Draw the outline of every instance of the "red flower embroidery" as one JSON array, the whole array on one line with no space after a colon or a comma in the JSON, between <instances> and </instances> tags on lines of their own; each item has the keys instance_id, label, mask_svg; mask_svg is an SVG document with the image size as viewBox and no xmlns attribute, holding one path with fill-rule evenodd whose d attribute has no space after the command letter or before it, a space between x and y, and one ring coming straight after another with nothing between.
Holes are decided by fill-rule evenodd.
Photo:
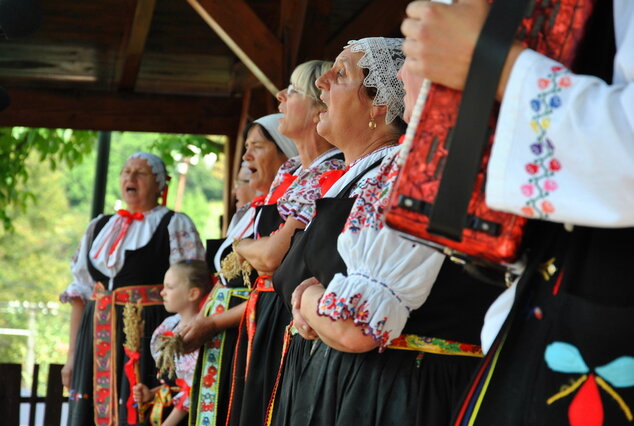
<instances>
[{"instance_id":1,"label":"red flower embroidery","mask_svg":"<svg viewBox=\"0 0 634 426\"><path fill-rule=\"evenodd\" d=\"M556 65L556 66L551 67L551 69L553 72L557 72L562 70L564 68L561 66Z\"/></svg>"},{"instance_id":2,"label":"red flower embroidery","mask_svg":"<svg viewBox=\"0 0 634 426\"><path fill-rule=\"evenodd\" d=\"M524 215L528 217L533 217L534 215L534 210L529 206L523 206L521 210Z\"/></svg>"},{"instance_id":3,"label":"red flower embroidery","mask_svg":"<svg viewBox=\"0 0 634 426\"><path fill-rule=\"evenodd\" d=\"M539 89L543 90L547 88L550 84L550 80L549 80L545 78L540 78L538 81L538 85Z\"/></svg>"},{"instance_id":4,"label":"red flower embroidery","mask_svg":"<svg viewBox=\"0 0 634 426\"><path fill-rule=\"evenodd\" d=\"M526 171L530 174L533 175L537 173L539 169L538 165L534 163L527 163L525 167Z\"/></svg>"},{"instance_id":5,"label":"red flower embroidery","mask_svg":"<svg viewBox=\"0 0 634 426\"><path fill-rule=\"evenodd\" d=\"M550 202L546 200L541 203L541 207L544 212L549 214L554 212L555 210L555 209L551 202Z\"/></svg>"},{"instance_id":6,"label":"red flower embroidery","mask_svg":"<svg viewBox=\"0 0 634 426\"><path fill-rule=\"evenodd\" d=\"M560 161L554 158L550 160L549 165L550 170L555 171L559 171L561 168L562 167Z\"/></svg>"},{"instance_id":7,"label":"red flower embroidery","mask_svg":"<svg viewBox=\"0 0 634 426\"><path fill-rule=\"evenodd\" d=\"M572 82L570 76L563 76L559 81L559 85L562 87L570 87Z\"/></svg>"}]
</instances>

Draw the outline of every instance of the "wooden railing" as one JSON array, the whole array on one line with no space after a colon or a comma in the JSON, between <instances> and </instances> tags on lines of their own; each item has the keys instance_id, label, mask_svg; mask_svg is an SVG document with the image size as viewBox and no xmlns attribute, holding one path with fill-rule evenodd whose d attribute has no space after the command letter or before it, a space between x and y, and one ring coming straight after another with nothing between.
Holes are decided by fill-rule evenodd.
<instances>
[{"instance_id":1,"label":"wooden railing","mask_svg":"<svg viewBox=\"0 0 634 426\"><path fill-rule=\"evenodd\" d=\"M0 364L0 411L1 415L0 424L8 426L17 426L24 424L35 426L37 403L44 403L44 414L43 425L48 426L60 426L62 405L68 398L63 396L63 389L61 381L61 370L63 366L58 364L50 364L49 369L45 396L37 396L37 386L39 374L39 365L34 365L33 374L33 380L31 388L31 396L21 396L21 364ZM20 422L20 408L23 403L29 403L29 423Z\"/></svg>"}]
</instances>

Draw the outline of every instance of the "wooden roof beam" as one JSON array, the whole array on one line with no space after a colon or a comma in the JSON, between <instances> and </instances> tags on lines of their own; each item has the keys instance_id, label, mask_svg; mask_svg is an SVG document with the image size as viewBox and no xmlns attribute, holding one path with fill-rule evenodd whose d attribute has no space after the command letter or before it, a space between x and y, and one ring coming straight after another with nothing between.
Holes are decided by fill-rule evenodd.
<instances>
[{"instance_id":1,"label":"wooden roof beam","mask_svg":"<svg viewBox=\"0 0 634 426\"><path fill-rule=\"evenodd\" d=\"M120 53L121 62L119 82L119 89L126 91L133 91L136 85L140 68L143 53L149 32L155 8L156 0L137 0L134 14L134 18L129 29L124 37L121 48Z\"/></svg>"},{"instance_id":2,"label":"wooden roof beam","mask_svg":"<svg viewBox=\"0 0 634 426\"><path fill-rule=\"evenodd\" d=\"M281 0L280 5L280 37L284 49L283 60L283 66L284 72L283 76L284 82L289 81L292 72L298 63L298 54L304 31L308 0Z\"/></svg>"},{"instance_id":3,"label":"wooden roof beam","mask_svg":"<svg viewBox=\"0 0 634 426\"><path fill-rule=\"evenodd\" d=\"M379 36L383 37L392 35L399 30L405 11L406 6L412 0L374 0L350 22L329 40L326 47L326 56L334 58L339 54L348 41L366 37Z\"/></svg>"},{"instance_id":4,"label":"wooden roof beam","mask_svg":"<svg viewBox=\"0 0 634 426\"><path fill-rule=\"evenodd\" d=\"M0 126L17 126L55 128L63 127L77 129L135 131L227 135L233 137L238 127L242 103L241 98L227 98L165 95L111 94L103 92L32 89L13 87L5 87L12 98L12 105L0 114Z\"/></svg>"},{"instance_id":5,"label":"wooden roof beam","mask_svg":"<svg viewBox=\"0 0 634 426\"><path fill-rule=\"evenodd\" d=\"M283 78L282 66L283 50L282 44L243 0L233 0L229 1L217 0L187 0L192 7L269 91L274 95L278 92L278 88L282 86Z\"/></svg>"}]
</instances>

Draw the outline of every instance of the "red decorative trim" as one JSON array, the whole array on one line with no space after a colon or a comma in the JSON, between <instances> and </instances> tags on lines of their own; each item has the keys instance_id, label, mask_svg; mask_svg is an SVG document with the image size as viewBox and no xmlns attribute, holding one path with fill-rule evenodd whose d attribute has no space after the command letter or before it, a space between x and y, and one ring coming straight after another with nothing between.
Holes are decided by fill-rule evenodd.
<instances>
[{"instance_id":1,"label":"red decorative trim","mask_svg":"<svg viewBox=\"0 0 634 426\"><path fill-rule=\"evenodd\" d=\"M116 330L116 316L115 305L129 303L139 303L143 306L158 305L163 303L160 293L162 285L127 286L110 291L105 289L102 283L96 283L92 298L95 302L95 307L93 323L93 355L94 359L93 366L93 394L95 411L94 416L95 424L102 425L118 424L118 398L116 374L116 343L117 339Z\"/></svg>"}]
</instances>

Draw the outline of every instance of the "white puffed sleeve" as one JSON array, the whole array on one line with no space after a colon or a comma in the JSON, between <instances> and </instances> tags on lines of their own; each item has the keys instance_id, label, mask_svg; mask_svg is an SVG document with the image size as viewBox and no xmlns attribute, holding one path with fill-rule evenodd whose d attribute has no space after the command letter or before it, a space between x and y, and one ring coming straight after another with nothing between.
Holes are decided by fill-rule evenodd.
<instances>
[{"instance_id":1,"label":"white puffed sleeve","mask_svg":"<svg viewBox=\"0 0 634 426\"><path fill-rule=\"evenodd\" d=\"M383 348L401 334L411 311L421 306L427 298L444 260L444 255L430 248L409 242L401 237L392 229L384 227L379 230L365 228L359 233L345 233L340 236L338 242L338 249L347 266L347 275L336 274L320 301L318 313L334 320L351 318L358 326L362 327L364 334L372 336Z\"/></svg>"},{"instance_id":2,"label":"white puffed sleeve","mask_svg":"<svg viewBox=\"0 0 634 426\"><path fill-rule=\"evenodd\" d=\"M396 161L398 150L385 158L377 174L364 182L362 192L358 195L343 232L338 238L338 250L347 267L347 275L337 274L328 285L318 307L318 314L335 320L351 318L367 335L371 335L383 348L400 335L412 310L421 306L428 296L444 260L444 255L428 247L416 244L402 238L396 231L383 226L383 218L390 191L398 172Z\"/></svg>"},{"instance_id":3,"label":"white puffed sleeve","mask_svg":"<svg viewBox=\"0 0 634 426\"><path fill-rule=\"evenodd\" d=\"M193 259L204 260L204 248L197 230L190 218L186 214L180 213L175 213L168 225L169 240L170 246L170 253L169 260L171 264L183 259Z\"/></svg>"},{"instance_id":4,"label":"white puffed sleeve","mask_svg":"<svg viewBox=\"0 0 634 426\"><path fill-rule=\"evenodd\" d=\"M634 226L634 105L634 2L616 0L615 5L615 20L617 51L613 84L609 85L598 78L573 74L561 65L531 50L523 51L514 65L502 103L488 171L486 190L487 204L493 208L533 218L598 227L619 227Z\"/></svg>"},{"instance_id":5,"label":"white puffed sleeve","mask_svg":"<svg viewBox=\"0 0 634 426\"><path fill-rule=\"evenodd\" d=\"M71 261L71 271L73 280L65 290L59 297L60 301L65 303L76 297L86 300L90 299L94 289L95 283L88 270L87 260L89 243L92 237L96 224L104 215L100 215L90 222Z\"/></svg>"}]
</instances>

